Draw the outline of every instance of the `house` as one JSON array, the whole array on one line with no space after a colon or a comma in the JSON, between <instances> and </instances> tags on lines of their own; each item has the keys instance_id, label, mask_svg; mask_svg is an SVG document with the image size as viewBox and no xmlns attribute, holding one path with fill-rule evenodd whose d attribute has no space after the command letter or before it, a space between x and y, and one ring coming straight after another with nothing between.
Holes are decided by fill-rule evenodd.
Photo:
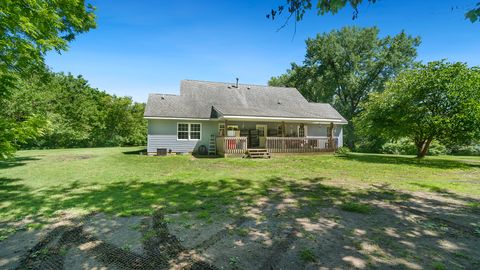
<instances>
[{"instance_id":1,"label":"house","mask_svg":"<svg viewBox=\"0 0 480 270\"><path fill-rule=\"evenodd\" d=\"M237 84L188 80L181 80L180 95L162 94L150 94L143 117L148 120L148 145L147 150L149 154L154 154L167 151L176 153L189 152L215 153L223 156L242 155L249 151L258 151L264 153L317 152L333 151L343 145L343 133L342 128L347 122L330 104L322 103L310 103L295 88L263 86L244 84Z\"/></svg>"}]
</instances>

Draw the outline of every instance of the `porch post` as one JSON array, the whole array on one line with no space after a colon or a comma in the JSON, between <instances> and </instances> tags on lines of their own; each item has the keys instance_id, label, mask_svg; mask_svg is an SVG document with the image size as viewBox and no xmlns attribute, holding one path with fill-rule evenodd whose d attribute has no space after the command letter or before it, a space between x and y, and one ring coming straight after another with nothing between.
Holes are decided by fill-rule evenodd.
<instances>
[{"instance_id":1,"label":"porch post","mask_svg":"<svg viewBox=\"0 0 480 270\"><path fill-rule=\"evenodd\" d=\"M332 121L330 124L330 128L328 136L328 143L330 150L334 150L335 146L334 147L333 132L334 125Z\"/></svg>"}]
</instances>

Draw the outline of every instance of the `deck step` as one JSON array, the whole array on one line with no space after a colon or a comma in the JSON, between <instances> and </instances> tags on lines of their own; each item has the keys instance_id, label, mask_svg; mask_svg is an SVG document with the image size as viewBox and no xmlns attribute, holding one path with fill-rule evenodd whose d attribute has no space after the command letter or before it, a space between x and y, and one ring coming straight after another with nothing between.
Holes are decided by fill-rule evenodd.
<instances>
[{"instance_id":1,"label":"deck step","mask_svg":"<svg viewBox=\"0 0 480 270\"><path fill-rule=\"evenodd\" d=\"M267 149L247 149L246 157L249 158L271 158L271 155Z\"/></svg>"}]
</instances>

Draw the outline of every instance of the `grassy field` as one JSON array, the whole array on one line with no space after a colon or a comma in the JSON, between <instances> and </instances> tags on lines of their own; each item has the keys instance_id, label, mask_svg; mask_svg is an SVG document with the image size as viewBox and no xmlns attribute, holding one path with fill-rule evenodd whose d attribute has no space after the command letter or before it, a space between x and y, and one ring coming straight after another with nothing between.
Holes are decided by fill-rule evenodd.
<instances>
[{"instance_id":1,"label":"grassy field","mask_svg":"<svg viewBox=\"0 0 480 270\"><path fill-rule=\"evenodd\" d=\"M236 219L241 226L229 233L219 233L228 240L217 241L212 254L207 256L213 264L229 268L233 262L250 269L260 258L249 258L253 250L271 249L275 253L275 245L257 246L253 232L271 236L271 241L277 242L284 237L284 226L291 226L302 233L293 238L287 234L286 242L296 243L300 251L279 251L277 255L260 259L271 263L284 257L281 268L289 268L310 265L338 267L355 267L372 265L377 267L430 268L462 266L467 268L480 266L475 247L480 236L480 157L428 157L421 160L408 156L377 155L353 153L346 155L302 155L280 156L267 160L208 158L197 158L190 156L148 157L139 155L140 148L98 148L94 149L79 149L20 151L16 159L0 162L0 240L10 239L2 242L22 243L22 231L43 228L60 213L100 213L113 216L134 218L151 216L160 209L177 237L194 233L203 239L218 225L222 228ZM246 253L231 244L243 240L246 246L255 245ZM149 239L148 231L141 239ZM17 246L18 253L26 248ZM330 258L322 263L319 258ZM254 223L245 222L253 217ZM128 225L130 229L141 226ZM327 245L329 240L337 245ZM294 255L283 256L285 252ZM413 252L405 252L406 247Z\"/></svg>"},{"instance_id":2,"label":"grassy field","mask_svg":"<svg viewBox=\"0 0 480 270\"><path fill-rule=\"evenodd\" d=\"M387 185L392 189L411 191L425 191L456 194L464 196L480 197L480 157L428 157L422 160L407 156L351 154L345 156L323 155L288 156L278 157L268 160L230 159L216 158L195 158L191 156L147 157L137 155L138 148L98 148L96 149L80 149L20 151L16 159L0 163L0 220L4 222L29 216L48 217L58 210L74 208L81 210L111 212L122 215L149 213L153 206L164 206L172 212L214 208L218 205L228 205L236 203L238 195L243 200L251 200L268 192L268 188L289 186L285 183L309 183L316 182L341 188L347 192L359 188L368 188L374 184Z\"/></svg>"}]
</instances>

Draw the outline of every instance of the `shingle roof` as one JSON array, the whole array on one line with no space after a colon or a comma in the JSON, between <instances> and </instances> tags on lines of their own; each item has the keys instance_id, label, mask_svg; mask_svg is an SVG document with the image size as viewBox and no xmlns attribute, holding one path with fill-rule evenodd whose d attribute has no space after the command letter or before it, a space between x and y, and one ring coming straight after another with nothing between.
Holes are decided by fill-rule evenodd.
<instances>
[{"instance_id":1,"label":"shingle roof","mask_svg":"<svg viewBox=\"0 0 480 270\"><path fill-rule=\"evenodd\" d=\"M262 86L257 85L239 84L237 89L233 84L225 83L185 80L181 80L180 95L150 94L145 111L145 117L197 118L210 119L212 115L212 110L223 116L244 116L267 117L328 119L346 122L344 118L329 104L325 103L310 103L294 88Z\"/></svg>"}]
</instances>

